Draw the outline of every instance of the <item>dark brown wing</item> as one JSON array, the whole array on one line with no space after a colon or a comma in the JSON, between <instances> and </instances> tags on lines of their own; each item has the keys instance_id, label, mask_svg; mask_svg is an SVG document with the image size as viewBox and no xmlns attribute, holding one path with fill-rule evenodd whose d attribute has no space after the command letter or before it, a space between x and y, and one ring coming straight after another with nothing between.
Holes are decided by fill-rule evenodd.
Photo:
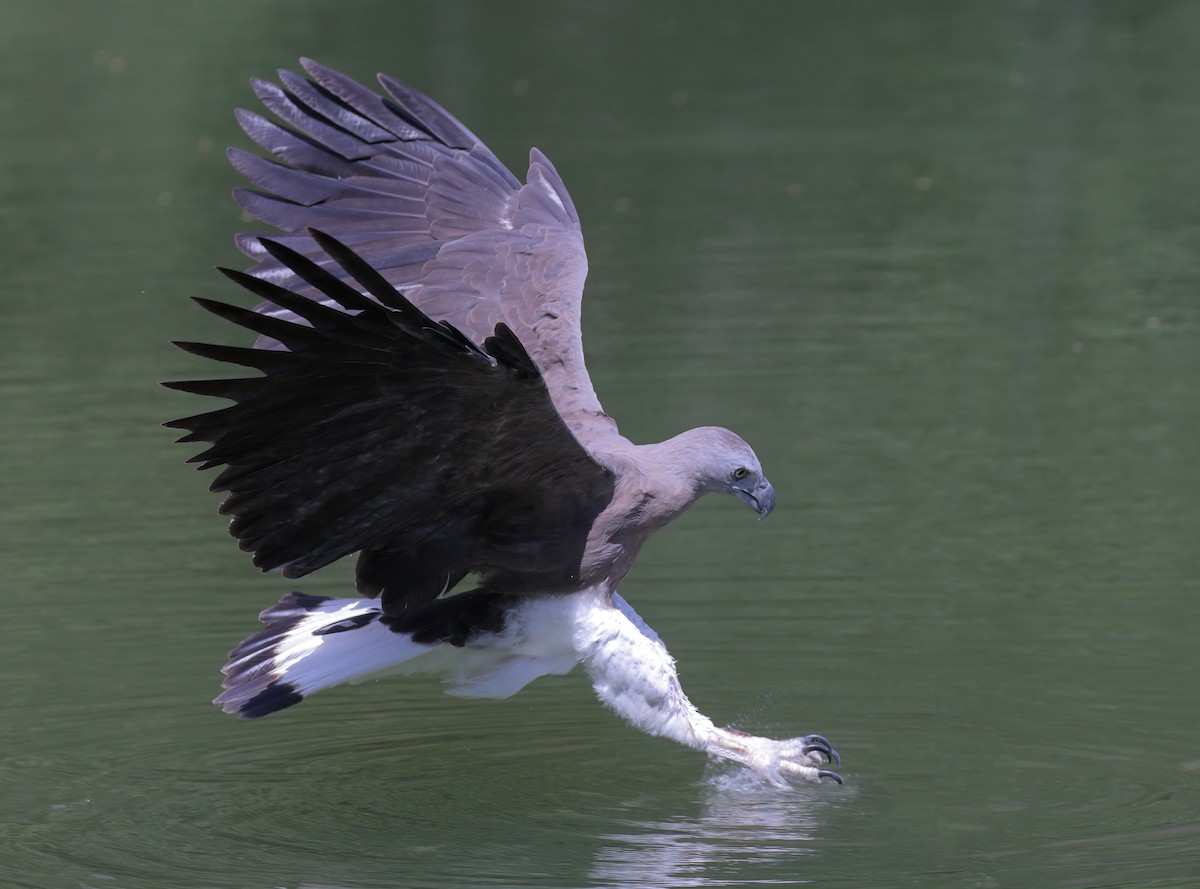
<instances>
[{"instance_id":1,"label":"dark brown wing","mask_svg":"<svg viewBox=\"0 0 1200 889\"><path fill-rule=\"evenodd\" d=\"M283 569L284 576L299 577L359 550L358 579L361 592L382 595L385 611L396 616L427 604L469 572L480 572L493 589L530 594L573 589L591 524L613 496L613 478L576 441L553 406L541 375L519 340L503 323L479 347L453 326L428 319L353 252L333 239L312 231L316 244L335 260L345 281L283 246L263 241L272 256L322 297L323 305L241 272L224 271L231 279L302 320L293 321L205 300L200 304L218 315L283 345L283 350L184 343L179 346L198 355L260 371L261 377L168 383L171 388L230 399L234 405L166 424L190 431L180 441L211 443L194 461L206 468L225 465L211 489L230 492L220 511L233 517L230 530L263 570Z\"/></svg>"},{"instance_id":2,"label":"dark brown wing","mask_svg":"<svg viewBox=\"0 0 1200 889\"><path fill-rule=\"evenodd\" d=\"M380 75L386 98L340 73L309 60L301 60L309 79L281 70L280 85L255 80L255 92L282 125L242 110L238 118L249 137L284 163L231 149L231 163L261 191L240 190L234 194L245 211L288 233L277 240L323 264L330 265L304 231L312 226L334 234L359 254L430 317L451 323L478 343L502 322L517 334L540 369L560 415L589 449L618 432L598 402L584 363L580 325L580 308L587 265L578 216L563 183L547 158L534 149L524 185L476 137L436 103L409 86ZM257 234L240 235L239 247L259 263L249 271L293 289L300 281L261 246ZM259 309L288 317L287 311L268 305Z\"/></svg>"}]
</instances>

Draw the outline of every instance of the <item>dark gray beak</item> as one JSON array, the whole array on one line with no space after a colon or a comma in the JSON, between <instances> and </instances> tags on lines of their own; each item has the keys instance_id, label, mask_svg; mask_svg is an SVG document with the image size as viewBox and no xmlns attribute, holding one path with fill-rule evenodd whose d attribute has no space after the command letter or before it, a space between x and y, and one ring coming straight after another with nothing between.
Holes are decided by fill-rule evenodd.
<instances>
[{"instance_id":1,"label":"dark gray beak","mask_svg":"<svg viewBox=\"0 0 1200 889\"><path fill-rule=\"evenodd\" d=\"M756 486L750 491L739 488L734 489L735 495L752 507L758 515L760 520L767 517L775 507L776 497L773 487L765 477L760 479Z\"/></svg>"},{"instance_id":2,"label":"dark gray beak","mask_svg":"<svg viewBox=\"0 0 1200 889\"><path fill-rule=\"evenodd\" d=\"M764 519L771 513L775 506L776 502L776 496L773 487L764 476L755 488L752 495L756 505L756 510L760 520Z\"/></svg>"}]
</instances>

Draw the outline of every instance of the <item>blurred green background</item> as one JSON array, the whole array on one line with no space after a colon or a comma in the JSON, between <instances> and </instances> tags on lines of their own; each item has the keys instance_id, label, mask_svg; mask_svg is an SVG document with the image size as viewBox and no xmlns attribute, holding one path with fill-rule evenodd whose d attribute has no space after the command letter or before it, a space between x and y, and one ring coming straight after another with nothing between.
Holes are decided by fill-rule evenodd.
<instances>
[{"instance_id":1,"label":"blurred green background","mask_svg":"<svg viewBox=\"0 0 1200 889\"><path fill-rule=\"evenodd\" d=\"M0 882L19 887L546 887L799 885L842 886L1193 887L1200 876L1200 734L1196 527L1200 527L1198 294L1200 229L1200 6L1191 2L297 3L44 2L0 6L0 569ZM779 493L779 509L761 526L735 501L707 499L648 547L622 592L669 643L693 700L716 720L771 734L827 733L843 755L846 785L777 792L626 727L596 704L584 675L542 680L506 703L450 700L433 681L397 680L330 692L262 723L239 724L210 707L224 653L289 585L257 573L225 533L215 500L160 422L197 411L197 402L155 383L207 372L168 340L228 341L237 334L190 304L186 296L239 297L210 267L242 264L231 235L252 226L233 205L225 146L252 147L230 112L256 104L248 83L307 54L367 81L382 69L433 95L522 176L530 144L553 158L583 218L591 266L584 321L590 368L602 401L634 441L652 441L706 422L732 426L754 445ZM346 594L349 565L304 580L307 592Z\"/></svg>"}]
</instances>

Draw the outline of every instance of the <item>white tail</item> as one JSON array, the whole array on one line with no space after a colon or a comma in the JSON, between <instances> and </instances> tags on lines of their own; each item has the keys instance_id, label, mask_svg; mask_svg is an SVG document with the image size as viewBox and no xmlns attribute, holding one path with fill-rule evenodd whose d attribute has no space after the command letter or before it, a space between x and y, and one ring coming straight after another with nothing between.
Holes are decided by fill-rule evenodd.
<instances>
[{"instance_id":1,"label":"white tail","mask_svg":"<svg viewBox=\"0 0 1200 889\"><path fill-rule=\"evenodd\" d=\"M357 682L382 674L420 670L416 663L405 669L405 664L444 646L416 643L403 633L394 632L378 620L382 615L378 600L359 598L333 598L290 593L258 616L266 627L248 638L229 653L229 660L223 668L225 691L213 701L225 711L246 718L257 718L295 704L315 691L340 684Z\"/></svg>"},{"instance_id":2,"label":"white tail","mask_svg":"<svg viewBox=\"0 0 1200 889\"><path fill-rule=\"evenodd\" d=\"M508 612L500 630L474 636L464 645L414 642L410 636L384 625L379 600L364 598L331 598L292 592L258 616L266 626L233 649L223 669L225 691L213 701L225 711L250 720L293 705L319 689L391 674L440 673L451 687L446 691L457 696L501 698L510 696L539 676L568 673L579 660L573 638L579 604L574 597L542 597L526 600Z\"/></svg>"}]
</instances>

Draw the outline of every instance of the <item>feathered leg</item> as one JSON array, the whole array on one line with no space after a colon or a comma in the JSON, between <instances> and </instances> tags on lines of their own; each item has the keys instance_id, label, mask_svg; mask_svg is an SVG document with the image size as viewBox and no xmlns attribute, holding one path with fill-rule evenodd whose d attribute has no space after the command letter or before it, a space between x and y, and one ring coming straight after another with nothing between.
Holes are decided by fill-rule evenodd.
<instances>
[{"instance_id":1,"label":"feathered leg","mask_svg":"<svg viewBox=\"0 0 1200 889\"><path fill-rule=\"evenodd\" d=\"M813 734L781 741L755 736L730 728L717 726L693 705L681 688L673 659L661 640L618 594L594 597L579 616L576 645L602 702L642 730L704 751L710 755L742 763L778 786L787 787L786 777L794 777L815 783L827 778L842 783L837 773L820 767L827 764L840 765L840 758L823 736Z\"/></svg>"}]
</instances>

